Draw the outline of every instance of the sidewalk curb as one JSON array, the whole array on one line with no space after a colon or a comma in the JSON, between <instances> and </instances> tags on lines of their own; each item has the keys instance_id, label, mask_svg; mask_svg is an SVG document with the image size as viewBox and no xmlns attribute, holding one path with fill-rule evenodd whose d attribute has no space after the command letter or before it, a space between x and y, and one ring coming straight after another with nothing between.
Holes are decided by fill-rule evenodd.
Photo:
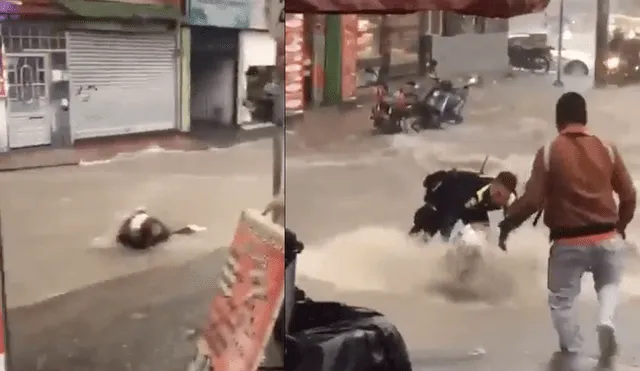
<instances>
[{"instance_id":1,"label":"sidewalk curb","mask_svg":"<svg viewBox=\"0 0 640 371\"><path fill-rule=\"evenodd\" d=\"M0 167L0 173L18 172L21 171L35 170L53 168L78 166L81 164L81 160L77 160L79 161L57 163L38 165L19 166L9 167Z\"/></svg>"},{"instance_id":2,"label":"sidewalk curb","mask_svg":"<svg viewBox=\"0 0 640 371\"><path fill-rule=\"evenodd\" d=\"M25 151L16 150L0 154L0 173L61 167L80 166L84 163L92 163L107 162L122 154L136 154L152 148L160 148L166 151L180 151L184 152L207 151L217 149L228 149L238 145L250 143L272 138L277 130L283 130L272 125L247 130L240 128L223 132L202 133L204 135L195 135L191 133L167 133L165 137L160 133L149 133L148 137L143 136L136 138L130 136L117 138L97 138L91 142L78 143L75 147L65 148L47 148L29 149Z\"/></svg>"}]
</instances>

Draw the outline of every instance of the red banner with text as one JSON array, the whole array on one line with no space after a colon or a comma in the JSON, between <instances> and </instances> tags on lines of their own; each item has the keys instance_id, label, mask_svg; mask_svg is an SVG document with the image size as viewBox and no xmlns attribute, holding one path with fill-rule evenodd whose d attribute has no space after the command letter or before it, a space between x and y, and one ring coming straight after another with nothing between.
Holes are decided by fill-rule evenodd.
<instances>
[{"instance_id":1,"label":"red banner with text","mask_svg":"<svg viewBox=\"0 0 640 371\"><path fill-rule=\"evenodd\" d=\"M342 101L348 101L356 98L357 77L356 70L357 72L358 32L358 15L342 15L341 20L342 46L341 69L342 73L341 78L341 83Z\"/></svg>"},{"instance_id":2,"label":"red banner with text","mask_svg":"<svg viewBox=\"0 0 640 371\"><path fill-rule=\"evenodd\" d=\"M275 224L255 210L246 210L241 216L229 252L227 260L223 267L218 283L219 292L212 299L207 326L197 344L197 356L188 367L188 371L255 371L261 362L264 349L271 335L284 298L285 265L284 256L284 228Z\"/></svg>"},{"instance_id":3,"label":"red banner with text","mask_svg":"<svg viewBox=\"0 0 640 371\"><path fill-rule=\"evenodd\" d=\"M3 45L1 46L0 47L0 99L6 98L6 81L5 74L6 76L5 69L5 50Z\"/></svg>"},{"instance_id":4,"label":"red banner with text","mask_svg":"<svg viewBox=\"0 0 640 371\"><path fill-rule=\"evenodd\" d=\"M304 16L301 14L286 14L285 23L285 106L287 112L296 112L304 110L304 62L305 57L304 38Z\"/></svg>"}]
</instances>

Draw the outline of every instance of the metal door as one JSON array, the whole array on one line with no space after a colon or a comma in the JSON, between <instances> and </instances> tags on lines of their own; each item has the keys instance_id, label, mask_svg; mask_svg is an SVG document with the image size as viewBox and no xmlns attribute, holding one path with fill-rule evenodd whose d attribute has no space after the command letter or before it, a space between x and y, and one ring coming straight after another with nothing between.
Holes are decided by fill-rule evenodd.
<instances>
[{"instance_id":1,"label":"metal door","mask_svg":"<svg viewBox=\"0 0 640 371\"><path fill-rule=\"evenodd\" d=\"M67 60L70 76L70 121L74 140L82 139L176 129L176 78L175 59L176 42L174 33L136 33L69 31L67 35Z\"/></svg>"},{"instance_id":2,"label":"metal door","mask_svg":"<svg viewBox=\"0 0 640 371\"><path fill-rule=\"evenodd\" d=\"M51 144L51 125L49 89L49 60L47 54L21 53L19 54L7 54L7 75L9 103L8 108L8 139L10 148L20 148Z\"/></svg>"}]
</instances>

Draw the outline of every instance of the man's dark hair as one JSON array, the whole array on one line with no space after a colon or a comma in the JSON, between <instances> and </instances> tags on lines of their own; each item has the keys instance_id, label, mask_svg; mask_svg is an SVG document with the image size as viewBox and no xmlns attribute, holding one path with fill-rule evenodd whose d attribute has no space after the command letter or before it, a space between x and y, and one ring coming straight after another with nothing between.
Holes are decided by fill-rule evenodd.
<instances>
[{"instance_id":1,"label":"man's dark hair","mask_svg":"<svg viewBox=\"0 0 640 371\"><path fill-rule=\"evenodd\" d=\"M583 96L575 92L567 92L558 99L556 106L556 126L561 127L571 123L576 123L586 125L587 121L587 111L586 102Z\"/></svg>"},{"instance_id":2,"label":"man's dark hair","mask_svg":"<svg viewBox=\"0 0 640 371\"><path fill-rule=\"evenodd\" d=\"M517 183L518 185L518 180L517 176L513 173L508 171L503 171L498 174L495 178L495 180L507 188L510 192L514 193L516 191Z\"/></svg>"}]
</instances>

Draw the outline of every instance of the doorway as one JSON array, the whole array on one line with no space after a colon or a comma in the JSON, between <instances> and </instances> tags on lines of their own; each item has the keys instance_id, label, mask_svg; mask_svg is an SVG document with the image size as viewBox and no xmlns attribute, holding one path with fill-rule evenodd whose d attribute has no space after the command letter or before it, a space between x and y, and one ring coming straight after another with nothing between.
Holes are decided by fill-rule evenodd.
<instances>
[{"instance_id":1,"label":"doorway","mask_svg":"<svg viewBox=\"0 0 640 371\"><path fill-rule=\"evenodd\" d=\"M238 30L229 30L210 27L192 27L190 65L191 86L190 105L190 118L192 131L205 135L216 129L234 127L236 122L237 70L238 49Z\"/></svg>"},{"instance_id":2,"label":"doorway","mask_svg":"<svg viewBox=\"0 0 640 371\"><path fill-rule=\"evenodd\" d=\"M50 96L49 92L50 84L50 63L48 54L40 53L18 53L7 55L6 64L7 75L8 115L7 123L9 148L13 149L46 145L50 145L52 140L52 119L50 109Z\"/></svg>"}]
</instances>

